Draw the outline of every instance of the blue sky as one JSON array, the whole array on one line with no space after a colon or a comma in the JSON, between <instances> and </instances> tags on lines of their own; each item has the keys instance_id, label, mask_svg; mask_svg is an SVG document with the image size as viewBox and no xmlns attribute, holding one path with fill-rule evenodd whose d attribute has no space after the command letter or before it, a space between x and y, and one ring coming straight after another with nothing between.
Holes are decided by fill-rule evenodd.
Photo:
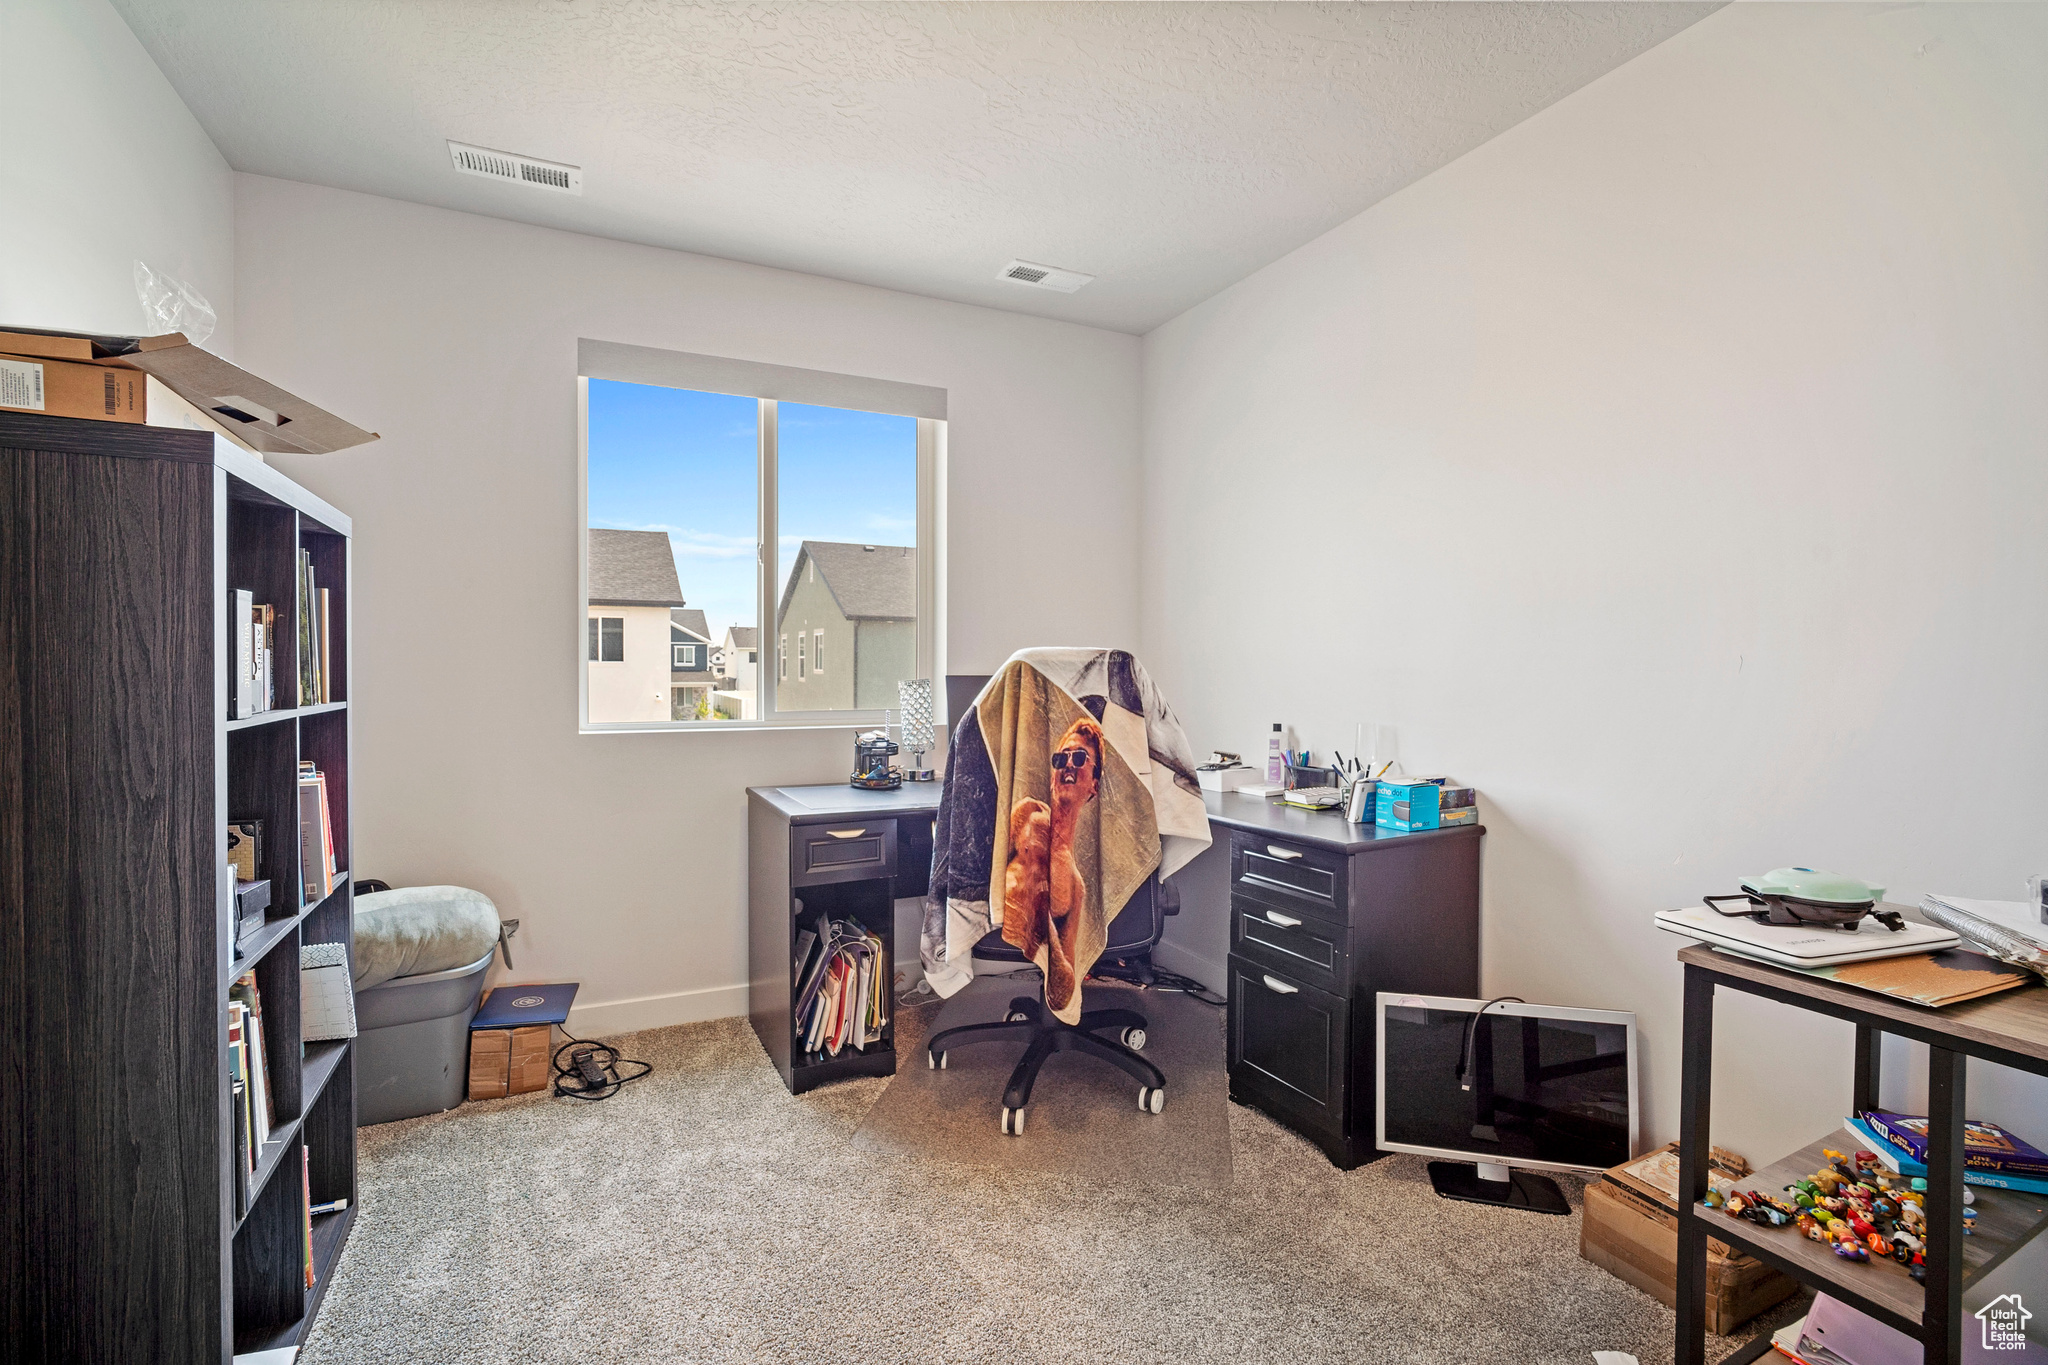
<instances>
[{"instance_id":1,"label":"blue sky","mask_svg":"<svg viewBox=\"0 0 2048 1365\"><path fill-rule=\"evenodd\" d=\"M757 404L754 399L592 379L589 384L589 522L592 527L664 531L669 535L685 600L706 611L714 640L731 624L754 624L753 551L756 535ZM915 545L915 418L782 403L778 409L780 507L778 583L785 578L802 539L897 545Z\"/></svg>"}]
</instances>

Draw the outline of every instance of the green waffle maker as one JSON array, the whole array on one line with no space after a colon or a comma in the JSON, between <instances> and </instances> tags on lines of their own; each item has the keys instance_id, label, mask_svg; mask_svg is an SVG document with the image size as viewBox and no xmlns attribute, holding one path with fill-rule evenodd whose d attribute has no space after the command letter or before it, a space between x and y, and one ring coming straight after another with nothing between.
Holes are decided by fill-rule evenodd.
<instances>
[{"instance_id":1,"label":"green waffle maker","mask_svg":"<svg viewBox=\"0 0 2048 1365\"><path fill-rule=\"evenodd\" d=\"M1852 877L1805 867L1788 867L1742 881L1740 893L1701 898L1718 913L1732 917L1747 916L1759 922L1783 926L1810 925L1854 932L1864 917L1871 916L1895 933L1904 929L1904 921L1896 911L1877 909L1887 889ZM1743 910L1722 909L1721 901L1743 901Z\"/></svg>"}]
</instances>

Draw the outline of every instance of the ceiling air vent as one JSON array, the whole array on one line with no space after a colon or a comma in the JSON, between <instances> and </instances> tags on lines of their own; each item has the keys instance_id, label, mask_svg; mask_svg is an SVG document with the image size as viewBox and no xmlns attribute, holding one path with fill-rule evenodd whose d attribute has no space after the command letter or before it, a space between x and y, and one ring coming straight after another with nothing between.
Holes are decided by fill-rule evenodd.
<instances>
[{"instance_id":1,"label":"ceiling air vent","mask_svg":"<svg viewBox=\"0 0 2048 1365\"><path fill-rule=\"evenodd\" d=\"M1064 293L1072 293L1093 280L1094 276L1041 264L1014 259L1000 273L1000 279Z\"/></svg>"},{"instance_id":2,"label":"ceiling air vent","mask_svg":"<svg viewBox=\"0 0 2048 1365\"><path fill-rule=\"evenodd\" d=\"M463 173L578 195L582 193L581 167L450 141L448 146L454 168Z\"/></svg>"}]
</instances>

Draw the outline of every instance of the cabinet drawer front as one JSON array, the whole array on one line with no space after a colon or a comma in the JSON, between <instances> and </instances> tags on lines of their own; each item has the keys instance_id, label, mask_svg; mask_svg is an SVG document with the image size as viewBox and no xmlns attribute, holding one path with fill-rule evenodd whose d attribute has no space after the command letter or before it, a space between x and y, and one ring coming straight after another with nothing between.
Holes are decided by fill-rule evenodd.
<instances>
[{"instance_id":1,"label":"cabinet drawer front","mask_svg":"<svg viewBox=\"0 0 2048 1365\"><path fill-rule=\"evenodd\" d=\"M893 877L896 867L896 826L893 818L861 822L796 826L791 831L792 884L798 886Z\"/></svg>"},{"instance_id":2,"label":"cabinet drawer front","mask_svg":"<svg viewBox=\"0 0 2048 1365\"><path fill-rule=\"evenodd\" d=\"M1325 989L1337 989L1346 957L1346 928L1301 914L1297 908L1283 908L1240 895L1232 897L1232 953L1277 967Z\"/></svg>"},{"instance_id":3,"label":"cabinet drawer front","mask_svg":"<svg viewBox=\"0 0 2048 1365\"><path fill-rule=\"evenodd\" d=\"M1233 833L1232 848L1233 888L1270 900L1277 897L1302 905L1325 918L1345 919L1345 859L1341 854L1311 846L1239 832Z\"/></svg>"},{"instance_id":4,"label":"cabinet drawer front","mask_svg":"<svg viewBox=\"0 0 2048 1365\"><path fill-rule=\"evenodd\" d=\"M1347 1004L1344 999L1235 955L1230 960L1228 1066L1233 1090L1255 1093L1297 1115L1311 1125L1339 1135L1345 1131L1347 1065Z\"/></svg>"}]
</instances>

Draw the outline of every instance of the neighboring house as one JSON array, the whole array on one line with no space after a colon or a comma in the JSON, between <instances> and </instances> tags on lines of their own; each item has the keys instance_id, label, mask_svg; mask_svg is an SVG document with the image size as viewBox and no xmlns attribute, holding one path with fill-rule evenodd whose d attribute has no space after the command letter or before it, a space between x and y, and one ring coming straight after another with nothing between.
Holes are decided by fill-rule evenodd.
<instances>
[{"instance_id":1,"label":"neighboring house","mask_svg":"<svg viewBox=\"0 0 2048 1365\"><path fill-rule=\"evenodd\" d=\"M698 705L707 703L718 681L711 657L715 648L709 634L704 612L699 609L677 608L670 611L671 672L670 677L670 718L677 720L698 719Z\"/></svg>"},{"instance_id":2,"label":"neighboring house","mask_svg":"<svg viewBox=\"0 0 2048 1365\"><path fill-rule=\"evenodd\" d=\"M588 532L588 584L586 659L588 718L591 722L659 722L671 719L671 611L685 606L667 533L591 528Z\"/></svg>"},{"instance_id":3,"label":"neighboring house","mask_svg":"<svg viewBox=\"0 0 2048 1365\"><path fill-rule=\"evenodd\" d=\"M788 711L885 708L898 705L898 682L914 674L916 654L917 551L911 547L852 544L804 540L780 599L776 629L765 663L776 670L777 710Z\"/></svg>"},{"instance_id":4,"label":"neighboring house","mask_svg":"<svg viewBox=\"0 0 2048 1365\"><path fill-rule=\"evenodd\" d=\"M756 689L759 632L757 627L729 626L725 633L723 643L713 658L720 664L721 689L751 692Z\"/></svg>"},{"instance_id":5,"label":"neighboring house","mask_svg":"<svg viewBox=\"0 0 2048 1365\"><path fill-rule=\"evenodd\" d=\"M758 642L758 627L729 626L721 644L713 653L714 667L719 676L712 698L713 709L720 717L754 720L757 716Z\"/></svg>"}]
</instances>

